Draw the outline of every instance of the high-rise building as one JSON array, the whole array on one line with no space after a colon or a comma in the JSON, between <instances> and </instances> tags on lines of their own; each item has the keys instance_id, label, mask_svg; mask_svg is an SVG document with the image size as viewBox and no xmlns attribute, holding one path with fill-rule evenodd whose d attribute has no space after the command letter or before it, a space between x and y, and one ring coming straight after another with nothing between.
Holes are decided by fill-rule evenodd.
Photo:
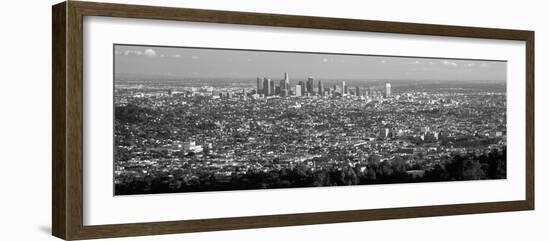
<instances>
[{"instance_id":1,"label":"high-rise building","mask_svg":"<svg viewBox=\"0 0 550 241\"><path fill-rule=\"evenodd\" d=\"M308 77L307 82L307 86L306 84L307 90L305 92L312 94L313 94L314 81L313 77Z\"/></svg>"},{"instance_id":2,"label":"high-rise building","mask_svg":"<svg viewBox=\"0 0 550 241\"><path fill-rule=\"evenodd\" d=\"M355 89L355 94L356 96L360 96L361 94L360 93L360 89L357 85Z\"/></svg>"},{"instance_id":3,"label":"high-rise building","mask_svg":"<svg viewBox=\"0 0 550 241\"><path fill-rule=\"evenodd\" d=\"M386 83L385 94L385 98L387 98L391 97L391 85L390 83Z\"/></svg>"},{"instance_id":4,"label":"high-rise building","mask_svg":"<svg viewBox=\"0 0 550 241\"><path fill-rule=\"evenodd\" d=\"M342 96L346 94L347 93L347 89L346 82L344 81L342 81L342 87L341 92L342 90Z\"/></svg>"},{"instance_id":5,"label":"high-rise building","mask_svg":"<svg viewBox=\"0 0 550 241\"><path fill-rule=\"evenodd\" d=\"M301 84L295 86L295 95L298 96L302 96L302 89L303 85L299 85Z\"/></svg>"},{"instance_id":6,"label":"high-rise building","mask_svg":"<svg viewBox=\"0 0 550 241\"><path fill-rule=\"evenodd\" d=\"M269 83L270 85L270 95L274 95L275 93L276 88L275 87L275 81L271 81L271 79Z\"/></svg>"},{"instance_id":7,"label":"high-rise building","mask_svg":"<svg viewBox=\"0 0 550 241\"><path fill-rule=\"evenodd\" d=\"M283 79L279 81L279 86L281 93L282 91L287 89L286 83L284 79Z\"/></svg>"},{"instance_id":8,"label":"high-rise building","mask_svg":"<svg viewBox=\"0 0 550 241\"><path fill-rule=\"evenodd\" d=\"M285 90L287 90L288 91L290 87L289 83L289 79L288 74L289 73L285 72L284 77L282 80L281 79L279 83L280 93L281 93Z\"/></svg>"},{"instance_id":9,"label":"high-rise building","mask_svg":"<svg viewBox=\"0 0 550 241\"><path fill-rule=\"evenodd\" d=\"M342 81L342 95L346 94L346 89L347 91L348 87L346 87L346 81Z\"/></svg>"},{"instance_id":10,"label":"high-rise building","mask_svg":"<svg viewBox=\"0 0 550 241\"><path fill-rule=\"evenodd\" d=\"M272 91L271 86L271 81L272 83L271 79L264 77L263 84L263 88L264 96L266 97L270 95Z\"/></svg>"},{"instance_id":11,"label":"high-rise building","mask_svg":"<svg viewBox=\"0 0 550 241\"><path fill-rule=\"evenodd\" d=\"M324 95L324 88L323 83L320 79L318 82L318 94L320 95Z\"/></svg>"},{"instance_id":12,"label":"high-rise building","mask_svg":"<svg viewBox=\"0 0 550 241\"><path fill-rule=\"evenodd\" d=\"M263 82L261 78L259 77L257 77L257 93L262 93L263 91Z\"/></svg>"},{"instance_id":13,"label":"high-rise building","mask_svg":"<svg viewBox=\"0 0 550 241\"><path fill-rule=\"evenodd\" d=\"M285 85L285 89L288 90L290 89L290 85L289 81L290 82L288 73L286 72L285 71L284 79Z\"/></svg>"},{"instance_id":14,"label":"high-rise building","mask_svg":"<svg viewBox=\"0 0 550 241\"><path fill-rule=\"evenodd\" d=\"M304 93L305 93L307 89L306 88L306 83L303 81L299 81L298 84L299 85L301 86L302 95L304 95Z\"/></svg>"},{"instance_id":15,"label":"high-rise building","mask_svg":"<svg viewBox=\"0 0 550 241\"><path fill-rule=\"evenodd\" d=\"M289 95L289 90L287 89L283 89L285 90L281 90L280 95L281 97L285 97Z\"/></svg>"}]
</instances>

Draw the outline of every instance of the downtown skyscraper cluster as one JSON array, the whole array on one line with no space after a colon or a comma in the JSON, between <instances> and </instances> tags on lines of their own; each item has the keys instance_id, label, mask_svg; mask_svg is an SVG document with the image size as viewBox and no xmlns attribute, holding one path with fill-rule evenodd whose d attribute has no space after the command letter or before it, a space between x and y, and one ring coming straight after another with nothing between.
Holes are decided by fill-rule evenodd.
<instances>
[{"instance_id":1,"label":"downtown skyscraper cluster","mask_svg":"<svg viewBox=\"0 0 550 241\"><path fill-rule=\"evenodd\" d=\"M314 78L310 76L305 81L301 80L292 88L290 84L289 74L285 71L284 78L280 80L277 86L276 81L266 77L258 77L257 80L256 93L265 98L272 96L278 96L282 97L293 96L311 96L315 95L324 96L326 95L331 96L338 94L341 96L352 95L359 96L377 94L386 98L391 98L391 84L386 82L385 88L382 93L373 89L372 87L363 92L358 85L350 89L349 85L347 85L346 81L342 81L339 89L336 84L331 88L325 86L322 80L319 80L316 89L314 85Z\"/></svg>"}]
</instances>

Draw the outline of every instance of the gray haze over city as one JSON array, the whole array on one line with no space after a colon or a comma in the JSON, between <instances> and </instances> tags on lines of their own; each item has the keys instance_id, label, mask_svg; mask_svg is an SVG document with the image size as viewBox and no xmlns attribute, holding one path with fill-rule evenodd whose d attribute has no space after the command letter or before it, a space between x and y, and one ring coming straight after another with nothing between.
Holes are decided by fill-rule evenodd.
<instances>
[{"instance_id":1,"label":"gray haze over city","mask_svg":"<svg viewBox=\"0 0 550 241\"><path fill-rule=\"evenodd\" d=\"M506 61L470 60L379 56L289 52L192 48L145 46L115 45L116 74L122 74L192 78L247 78L252 79L258 76L273 78L279 78L283 72L287 72L294 78L306 78L310 76L321 79L389 79L398 80L479 81L506 82Z\"/></svg>"}]
</instances>

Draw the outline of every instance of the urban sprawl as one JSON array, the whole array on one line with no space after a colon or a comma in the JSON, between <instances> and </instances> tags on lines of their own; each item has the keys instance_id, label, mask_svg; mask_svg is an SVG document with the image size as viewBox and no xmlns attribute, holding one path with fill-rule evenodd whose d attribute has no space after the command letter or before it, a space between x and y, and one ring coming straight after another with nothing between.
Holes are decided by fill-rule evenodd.
<instances>
[{"instance_id":1,"label":"urban sprawl","mask_svg":"<svg viewBox=\"0 0 550 241\"><path fill-rule=\"evenodd\" d=\"M255 82L200 85L195 86L162 84L158 81L117 81L115 87L115 195L154 193L350 185L491 179L506 179L506 92L504 84L478 87L474 83L464 87L449 85L400 84L392 90L392 81L365 82L338 80L317 80L312 77L292 82L286 72L281 79L257 78Z\"/></svg>"}]
</instances>

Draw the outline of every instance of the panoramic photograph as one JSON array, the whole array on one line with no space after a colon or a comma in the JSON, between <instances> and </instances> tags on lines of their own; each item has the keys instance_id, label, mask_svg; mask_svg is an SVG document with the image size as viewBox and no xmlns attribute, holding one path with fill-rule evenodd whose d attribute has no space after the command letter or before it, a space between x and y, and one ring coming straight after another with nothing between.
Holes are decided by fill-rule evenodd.
<instances>
[{"instance_id":1,"label":"panoramic photograph","mask_svg":"<svg viewBox=\"0 0 550 241\"><path fill-rule=\"evenodd\" d=\"M506 84L507 62L502 60L456 59L419 56L395 56L209 48L115 44L113 48L114 64L114 134L113 138L114 195L123 195L294 188L331 187L358 185L393 184L432 182L475 181L506 179L506 113L507 109Z\"/></svg>"}]
</instances>

